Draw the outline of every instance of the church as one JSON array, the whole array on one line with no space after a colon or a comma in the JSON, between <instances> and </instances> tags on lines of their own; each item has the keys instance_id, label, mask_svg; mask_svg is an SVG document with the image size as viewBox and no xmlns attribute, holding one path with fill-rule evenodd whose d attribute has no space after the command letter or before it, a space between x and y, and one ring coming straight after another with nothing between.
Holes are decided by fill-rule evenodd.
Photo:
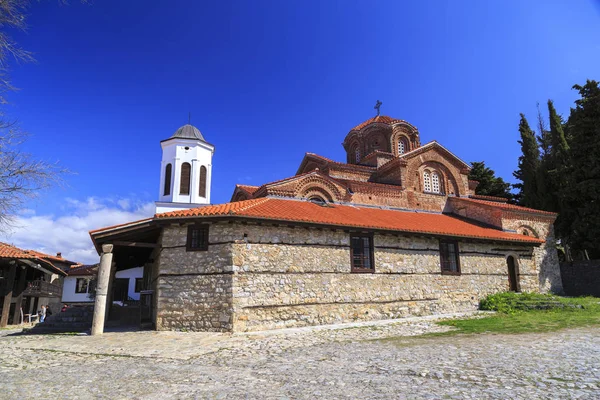
<instances>
[{"instance_id":1,"label":"church","mask_svg":"<svg viewBox=\"0 0 600 400\"><path fill-rule=\"evenodd\" d=\"M163 153L159 196L154 217L89 232L101 258L93 333L102 333L106 296L116 271L137 266L144 266L143 293L146 317L156 330L181 330L238 332L384 319L475 310L481 297L500 291L561 292L562 287L553 231L556 214L509 204L503 199L475 195L478 182L468 180L470 166L437 141L422 144L418 129L409 122L378 114L349 130L342 143L347 155L343 162L306 152L295 175L258 186L236 185L229 203L213 205L210 201L213 147L196 127L187 124L161 143Z\"/></svg>"}]
</instances>

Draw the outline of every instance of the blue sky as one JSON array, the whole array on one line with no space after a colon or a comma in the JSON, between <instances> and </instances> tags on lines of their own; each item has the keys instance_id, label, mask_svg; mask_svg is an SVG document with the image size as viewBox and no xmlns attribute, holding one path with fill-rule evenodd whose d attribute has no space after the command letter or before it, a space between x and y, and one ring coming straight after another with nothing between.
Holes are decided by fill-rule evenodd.
<instances>
[{"instance_id":1,"label":"blue sky","mask_svg":"<svg viewBox=\"0 0 600 400\"><path fill-rule=\"evenodd\" d=\"M82 251L71 256L88 260L90 243L84 230L147 214L158 193L160 141L168 137L192 115L192 122L214 146L212 203L228 202L236 183L259 184L293 175L306 151L344 161L342 140L352 127L373 116L375 100L383 101L382 114L406 120L419 127L423 143L435 139L466 161L483 161L509 182L520 152L517 127L521 111L535 124L536 103L553 99L559 112L566 116L576 94L570 86L600 77L600 4L590 1L244 1L180 1L102 0L83 5L74 0L66 7L55 1L33 2L27 33L13 32L13 37L26 49L35 53L37 63L12 66L12 78L19 91L11 94L4 111L32 135L24 148L36 157L59 162L75 173L66 177L67 186L49 191L21 211L21 228L15 228L5 240L26 247L58 252L76 239L47 241L31 232L43 218L58 237L71 228Z\"/></svg>"}]
</instances>

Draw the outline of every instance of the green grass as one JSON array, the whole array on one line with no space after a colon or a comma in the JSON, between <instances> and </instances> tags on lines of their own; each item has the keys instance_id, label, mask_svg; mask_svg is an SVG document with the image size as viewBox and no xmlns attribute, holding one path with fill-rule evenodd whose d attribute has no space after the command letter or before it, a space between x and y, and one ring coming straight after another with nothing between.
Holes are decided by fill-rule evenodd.
<instances>
[{"instance_id":1,"label":"green grass","mask_svg":"<svg viewBox=\"0 0 600 400\"><path fill-rule=\"evenodd\" d=\"M528 293L501 293L487 297L481 301L481 308L498 312L490 317L455 320L439 321L440 325L453 326L455 330L444 333L444 335L453 334L498 333L504 334L545 332L585 326L600 325L600 298L589 297L569 298L550 295L544 295Z\"/></svg>"}]
</instances>

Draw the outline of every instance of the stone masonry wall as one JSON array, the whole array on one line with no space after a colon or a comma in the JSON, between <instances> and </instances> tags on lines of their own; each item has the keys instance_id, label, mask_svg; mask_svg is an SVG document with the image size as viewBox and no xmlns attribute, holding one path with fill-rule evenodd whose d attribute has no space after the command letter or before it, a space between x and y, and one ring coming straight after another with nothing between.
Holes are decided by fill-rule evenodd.
<instances>
[{"instance_id":1,"label":"stone masonry wall","mask_svg":"<svg viewBox=\"0 0 600 400\"><path fill-rule=\"evenodd\" d=\"M227 231L227 224L211 224L209 231L209 251L186 251L187 226L169 226L164 228L162 236L162 249L156 263L156 327L159 330L232 331L232 281L231 238Z\"/></svg>"},{"instance_id":2,"label":"stone masonry wall","mask_svg":"<svg viewBox=\"0 0 600 400\"><path fill-rule=\"evenodd\" d=\"M488 294L509 289L506 256L513 255L518 260L520 288L525 291L539 291L537 272L532 246L526 246L459 242L462 276L444 275L440 273L439 243L437 239L375 234L374 238L375 254L375 274L358 274L350 272L349 233L337 230L232 224L231 236L237 238L232 245L232 259L235 273L233 277L233 331L249 331L298 326L391 318L475 309L480 298Z\"/></svg>"}]
</instances>

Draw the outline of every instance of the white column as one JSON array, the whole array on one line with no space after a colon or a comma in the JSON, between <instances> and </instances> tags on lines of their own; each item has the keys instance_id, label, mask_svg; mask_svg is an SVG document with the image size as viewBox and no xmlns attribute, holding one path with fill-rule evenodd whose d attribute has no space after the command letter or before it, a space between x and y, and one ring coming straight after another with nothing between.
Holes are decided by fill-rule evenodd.
<instances>
[{"instance_id":1,"label":"white column","mask_svg":"<svg viewBox=\"0 0 600 400\"><path fill-rule=\"evenodd\" d=\"M91 334L94 335L103 335L106 309L107 305L107 297L110 278L113 254L112 255L113 245L111 244L102 245L102 254L100 260L100 264L97 277L97 284L94 310Z\"/></svg>"}]
</instances>

